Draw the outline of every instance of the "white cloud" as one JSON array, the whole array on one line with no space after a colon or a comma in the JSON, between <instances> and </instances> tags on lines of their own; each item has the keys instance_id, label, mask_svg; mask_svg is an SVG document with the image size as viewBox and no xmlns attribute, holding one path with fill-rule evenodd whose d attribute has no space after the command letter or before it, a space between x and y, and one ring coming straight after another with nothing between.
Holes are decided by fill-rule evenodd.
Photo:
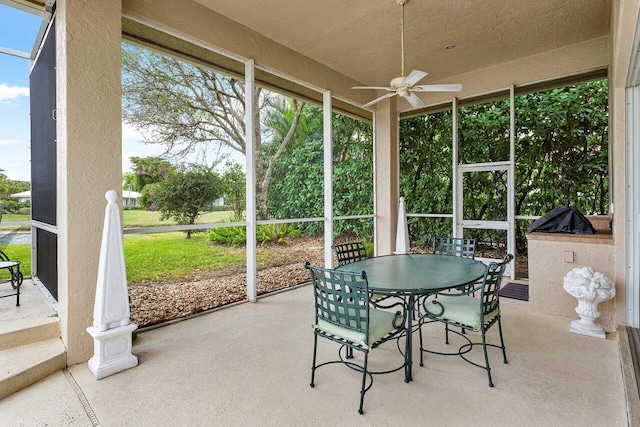
<instances>
[{"instance_id":1,"label":"white cloud","mask_svg":"<svg viewBox=\"0 0 640 427\"><path fill-rule=\"evenodd\" d=\"M9 86L5 83L1 83L0 86L0 102L8 102L12 100L21 96L29 96L29 87Z\"/></svg>"},{"instance_id":2,"label":"white cloud","mask_svg":"<svg viewBox=\"0 0 640 427\"><path fill-rule=\"evenodd\" d=\"M7 139L3 140L0 140L0 146L6 146L15 145L20 143L20 141L16 139Z\"/></svg>"}]
</instances>

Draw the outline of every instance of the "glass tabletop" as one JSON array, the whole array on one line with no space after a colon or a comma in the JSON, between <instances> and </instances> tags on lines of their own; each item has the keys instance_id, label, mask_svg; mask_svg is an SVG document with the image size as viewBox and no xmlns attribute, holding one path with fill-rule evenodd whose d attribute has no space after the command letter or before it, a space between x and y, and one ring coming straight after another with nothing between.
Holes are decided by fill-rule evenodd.
<instances>
[{"instance_id":1,"label":"glass tabletop","mask_svg":"<svg viewBox=\"0 0 640 427\"><path fill-rule=\"evenodd\" d=\"M409 293L421 293L445 290L477 281L483 277L486 267L481 261L454 256L425 254L408 254L404 255L392 255L370 258L338 267L338 270L356 272L366 271L370 290L378 292Z\"/></svg>"}]
</instances>

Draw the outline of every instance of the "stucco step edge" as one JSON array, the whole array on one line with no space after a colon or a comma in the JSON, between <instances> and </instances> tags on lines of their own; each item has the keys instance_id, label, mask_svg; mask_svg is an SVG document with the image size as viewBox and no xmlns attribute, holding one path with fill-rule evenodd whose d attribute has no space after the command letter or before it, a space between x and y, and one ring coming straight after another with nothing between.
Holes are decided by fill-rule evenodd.
<instances>
[{"instance_id":1,"label":"stucco step edge","mask_svg":"<svg viewBox=\"0 0 640 427\"><path fill-rule=\"evenodd\" d=\"M61 339L56 338L7 349L0 351L0 400L35 383L53 373L62 370L66 365L66 350Z\"/></svg>"},{"instance_id":2,"label":"stucco step edge","mask_svg":"<svg viewBox=\"0 0 640 427\"><path fill-rule=\"evenodd\" d=\"M17 323L10 327L0 331L0 351L33 343L60 337L60 325L58 316L49 318L39 319L31 322Z\"/></svg>"}]
</instances>

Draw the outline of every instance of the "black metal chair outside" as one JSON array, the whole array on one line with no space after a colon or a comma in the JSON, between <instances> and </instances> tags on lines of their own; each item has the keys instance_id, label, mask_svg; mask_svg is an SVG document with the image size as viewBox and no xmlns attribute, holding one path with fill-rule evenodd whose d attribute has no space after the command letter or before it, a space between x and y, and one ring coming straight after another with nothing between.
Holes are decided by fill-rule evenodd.
<instances>
[{"instance_id":1,"label":"black metal chair outside","mask_svg":"<svg viewBox=\"0 0 640 427\"><path fill-rule=\"evenodd\" d=\"M0 269L6 269L9 271L10 279L6 282L10 282L12 288L16 290L16 294L11 294L5 295L2 297L16 296L16 306L20 306L20 287L23 281L23 275L20 271L20 261L11 260L5 252L0 251L0 263L4 263L6 265L0 265Z\"/></svg>"},{"instance_id":2,"label":"black metal chair outside","mask_svg":"<svg viewBox=\"0 0 640 427\"><path fill-rule=\"evenodd\" d=\"M482 282L478 287L462 293L451 293L445 292L429 295L422 302L423 314L419 320L420 356L420 366L423 366L423 356L424 352L442 355L458 355L471 364L486 370L490 387L493 387L489 361L487 347L494 347L502 349L504 364L508 363L503 337L499 304L499 293L501 284L506 266L514 257L508 253L500 263L491 263L487 268ZM445 343L449 345L449 332L459 335L466 341L456 352L448 353L434 351L425 349L423 345L422 326L426 323L439 322L445 323ZM478 364L465 357L465 354L472 350L473 346L482 345L484 355L485 365ZM486 340L486 332L497 322L500 338L500 345L488 344ZM480 332L483 341L476 343L471 341L467 334L463 334L449 328L450 325L466 330ZM472 292L480 292L480 298L471 297Z\"/></svg>"},{"instance_id":3,"label":"black metal chair outside","mask_svg":"<svg viewBox=\"0 0 640 427\"><path fill-rule=\"evenodd\" d=\"M310 386L314 388L316 368L330 364L341 363L352 369L362 373L362 380L358 413L362 414L365 393L370 389L373 383L372 375L395 372L405 367L404 356L401 352L403 363L397 368L385 371L375 372L368 371L368 356L370 351L385 342L398 337L405 329L404 315L399 312L395 313L375 308L370 303L370 295L365 271L361 273L346 272L318 267L306 263L305 267L310 270L315 300L314 345L312 369ZM317 350L318 336L341 344L337 354L340 359L317 364ZM343 348L360 351L364 354L363 364L359 365L344 359L341 352Z\"/></svg>"}]
</instances>

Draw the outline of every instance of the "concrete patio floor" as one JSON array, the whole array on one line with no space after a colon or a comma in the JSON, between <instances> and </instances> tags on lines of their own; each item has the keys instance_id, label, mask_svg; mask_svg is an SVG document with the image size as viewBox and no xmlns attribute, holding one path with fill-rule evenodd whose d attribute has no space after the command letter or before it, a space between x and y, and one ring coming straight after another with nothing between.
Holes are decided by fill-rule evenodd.
<instances>
[{"instance_id":1,"label":"concrete patio floor","mask_svg":"<svg viewBox=\"0 0 640 427\"><path fill-rule=\"evenodd\" d=\"M313 299L310 286L303 287L260 299L257 304L241 304L168 326L140 333L134 344L134 352L141 362L136 368L96 381L84 363L54 374L0 402L0 426L65 426L262 425L315 426L323 425L482 426L627 426L625 400L616 335L610 333L605 341L569 333L569 319L528 313L528 302L502 298L501 302L509 364L502 364L499 349L490 350L495 387L489 389L485 372L455 357L428 355L424 368L418 365L418 351L415 347L413 382L405 384L402 371L375 377L373 386L365 396L364 415L357 414L360 380L359 374L340 365L331 365L317 370L315 388L309 387L312 346ZM370 354L371 369L389 367L402 363L395 344L389 343ZM442 346L443 326L429 324L425 329L430 344ZM336 356L337 345L322 339L319 343L319 361ZM497 341L498 329L489 332L491 342Z\"/></svg>"}]
</instances>

